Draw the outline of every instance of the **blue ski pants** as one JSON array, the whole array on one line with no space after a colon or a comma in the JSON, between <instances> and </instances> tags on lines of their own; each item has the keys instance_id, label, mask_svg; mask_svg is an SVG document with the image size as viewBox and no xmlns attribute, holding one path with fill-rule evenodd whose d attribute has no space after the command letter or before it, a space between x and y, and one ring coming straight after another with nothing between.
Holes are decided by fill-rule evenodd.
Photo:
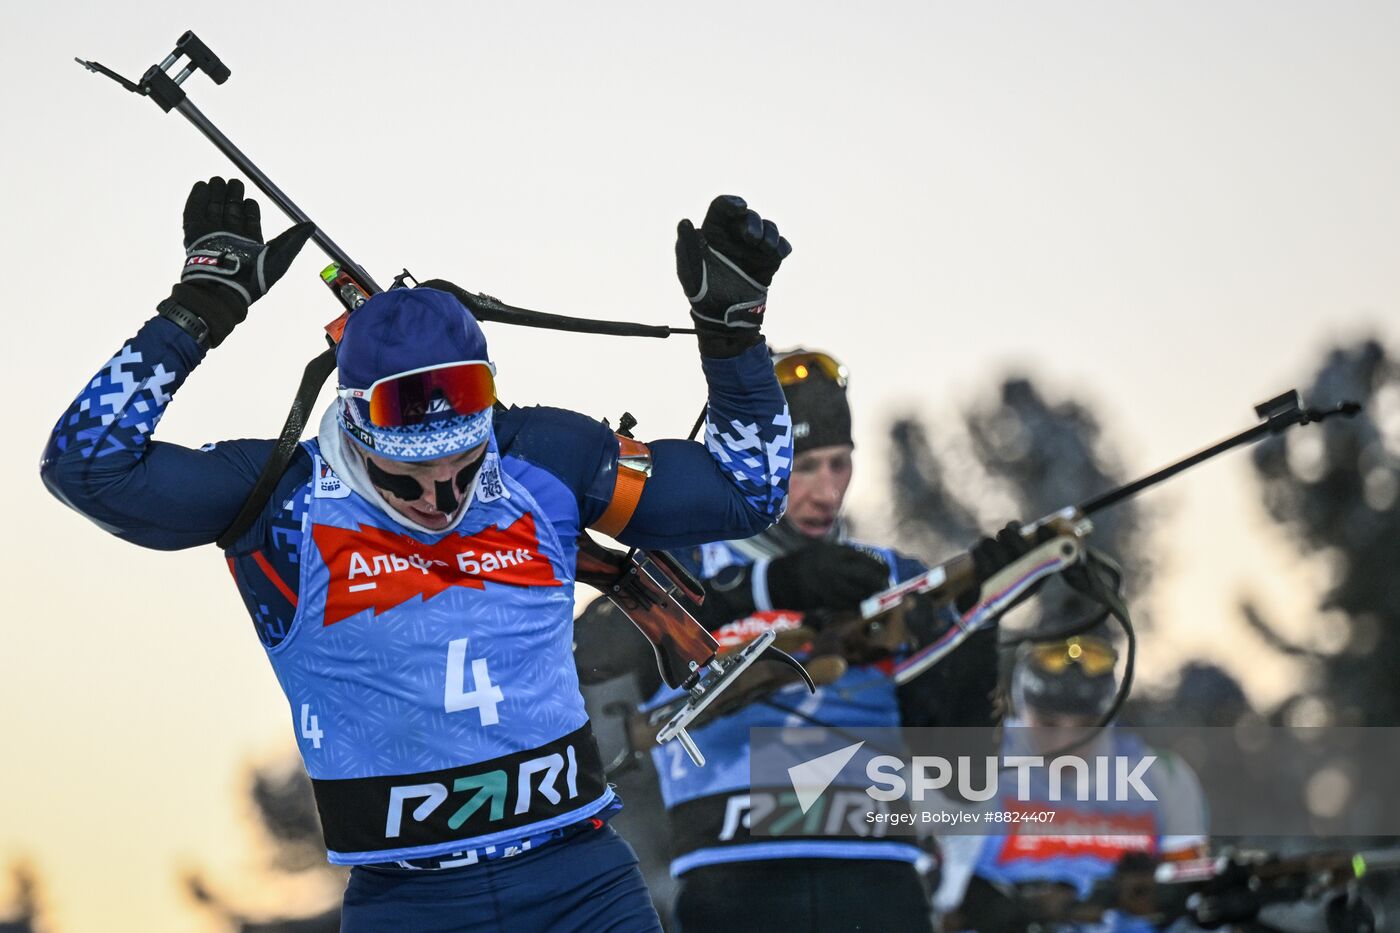
<instances>
[{"instance_id":1,"label":"blue ski pants","mask_svg":"<svg viewBox=\"0 0 1400 933\"><path fill-rule=\"evenodd\" d=\"M605 823L600 829L579 833L512 857L459 868L431 871L386 870L359 866L352 870L344 900L341 933L590 933L660 933L662 928L630 845Z\"/></svg>"}]
</instances>

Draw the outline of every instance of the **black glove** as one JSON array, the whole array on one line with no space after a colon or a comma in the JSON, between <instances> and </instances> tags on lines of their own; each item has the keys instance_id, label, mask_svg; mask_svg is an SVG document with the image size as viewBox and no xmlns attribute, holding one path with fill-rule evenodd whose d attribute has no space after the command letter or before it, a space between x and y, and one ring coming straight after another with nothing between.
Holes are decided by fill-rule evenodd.
<instances>
[{"instance_id":1,"label":"black glove","mask_svg":"<svg viewBox=\"0 0 1400 933\"><path fill-rule=\"evenodd\" d=\"M808 612L818 610L846 611L857 608L862 600L888 587L890 570L884 562L854 547L815 539L799 550L771 560L767 572L768 599L774 608Z\"/></svg>"},{"instance_id":2,"label":"black glove","mask_svg":"<svg viewBox=\"0 0 1400 933\"><path fill-rule=\"evenodd\" d=\"M246 316L249 307L283 276L315 227L310 221L295 225L265 244L262 235L258 201L245 197L241 180L216 178L195 183L187 199L183 217L186 263L170 298L160 304L159 311L192 334L203 345L216 348Z\"/></svg>"},{"instance_id":3,"label":"black glove","mask_svg":"<svg viewBox=\"0 0 1400 933\"><path fill-rule=\"evenodd\" d=\"M792 247L779 233L776 225L748 209L745 200L736 196L720 196L712 202L699 231L687 218L679 222L675 249L678 277L691 304L691 313L699 333L702 354L717 357L732 357L758 342L771 279Z\"/></svg>"},{"instance_id":4,"label":"black glove","mask_svg":"<svg viewBox=\"0 0 1400 933\"><path fill-rule=\"evenodd\" d=\"M1263 905L1259 895L1245 887L1240 887L1215 893L1203 893L1188 904L1187 916L1192 922L1203 929L1214 930L1233 923L1243 924L1258 918Z\"/></svg>"},{"instance_id":5,"label":"black glove","mask_svg":"<svg viewBox=\"0 0 1400 933\"><path fill-rule=\"evenodd\" d=\"M1021 535L1022 523L1012 521L997 532L995 537L983 537L969 550L974 564L977 586L966 591L957 598L955 604L959 611L965 613L980 599L982 585L998 572L1032 550L1036 546ZM1024 599L1034 592L1038 585L1026 593Z\"/></svg>"}]
</instances>

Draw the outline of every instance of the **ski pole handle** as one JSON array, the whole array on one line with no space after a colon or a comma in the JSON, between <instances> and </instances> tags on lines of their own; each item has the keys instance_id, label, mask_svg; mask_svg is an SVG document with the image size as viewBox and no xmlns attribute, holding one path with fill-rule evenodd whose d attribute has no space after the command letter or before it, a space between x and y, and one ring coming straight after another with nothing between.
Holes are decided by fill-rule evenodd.
<instances>
[{"instance_id":1,"label":"ski pole handle","mask_svg":"<svg viewBox=\"0 0 1400 933\"><path fill-rule=\"evenodd\" d=\"M314 223L311 238L333 262L352 277L367 294L374 294L384 290L301 209L189 100L182 87L185 80L196 71L203 70L217 84L223 84L232 73L213 52L191 31L187 31L177 40L174 50L161 62L148 68L139 83L130 81L98 62L76 59L87 69L111 78L130 91L150 98L164 111L177 110L208 139L273 203L295 223ZM169 73L182 59L187 62L173 79Z\"/></svg>"}]
</instances>

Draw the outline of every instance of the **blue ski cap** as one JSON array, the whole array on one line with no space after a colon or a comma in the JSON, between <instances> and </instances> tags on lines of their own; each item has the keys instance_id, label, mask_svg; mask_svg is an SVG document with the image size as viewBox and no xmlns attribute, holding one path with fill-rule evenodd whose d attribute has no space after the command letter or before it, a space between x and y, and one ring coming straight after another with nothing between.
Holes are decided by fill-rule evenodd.
<instances>
[{"instance_id":1,"label":"blue ski cap","mask_svg":"<svg viewBox=\"0 0 1400 933\"><path fill-rule=\"evenodd\" d=\"M436 365L489 359L485 336L475 318L457 298L446 292L421 287L392 289L375 295L349 315L336 355L340 387L365 389L382 379ZM448 411L417 424L398 427L383 427L371 424L367 400L341 398L336 419L346 433L359 447L384 458L399 461L424 461L455 455L479 446L490 437L493 408L465 415Z\"/></svg>"}]
</instances>

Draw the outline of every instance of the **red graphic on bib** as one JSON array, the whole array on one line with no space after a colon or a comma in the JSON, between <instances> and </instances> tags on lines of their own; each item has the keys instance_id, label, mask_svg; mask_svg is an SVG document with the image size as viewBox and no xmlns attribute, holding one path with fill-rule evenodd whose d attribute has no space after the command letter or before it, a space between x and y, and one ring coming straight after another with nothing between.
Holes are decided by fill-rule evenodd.
<instances>
[{"instance_id":1,"label":"red graphic on bib","mask_svg":"<svg viewBox=\"0 0 1400 933\"><path fill-rule=\"evenodd\" d=\"M712 633L721 647L727 649L739 647L769 631L784 631L801 627L803 620L803 613L787 610L760 610L745 618L726 624Z\"/></svg>"},{"instance_id":2,"label":"red graphic on bib","mask_svg":"<svg viewBox=\"0 0 1400 933\"><path fill-rule=\"evenodd\" d=\"M1155 853L1157 849L1157 825L1152 813L1098 812L1061 807L1019 806L1013 803L1004 808L1009 811L1033 814L1049 810L1054 812L1053 821L1014 823L997 860L1001 864L1019 861L1041 861L1061 857L1087 856L1115 863L1125 854L1131 852Z\"/></svg>"},{"instance_id":3,"label":"red graphic on bib","mask_svg":"<svg viewBox=\"0 0 1400 933\"><path fill-rule=\"evenodd\" d=\"M793 610L759 610L744 618L724 625L711 633L718 643L721 651L728 652L740 648L769 631L782 632L800 628L804 621L804 613ZM869 665L892 677L896 659L889 657L874 661ZM811 652L813 646L809 642L797 647L788 646L787 650L802 657Z\"/></svg>"},{"instance_id":4,"label":"red graphic on bib","mask_svg":"<svg viewBox=\"0 0 1400 933\"><path fill-rule=\"evenodd\" d=\"M458 586L481 590L489 582L517 586L561 586L548 559L542 554L533 516L527 513L503 530L491 526L471 536L451 535L432 545L372 526L351 530L325 525L313 525L312 536L331 574L323 623L327 627L370 608L376 616L417 596L427 601L450 587Z\"/></svg>"}]
</instances>

